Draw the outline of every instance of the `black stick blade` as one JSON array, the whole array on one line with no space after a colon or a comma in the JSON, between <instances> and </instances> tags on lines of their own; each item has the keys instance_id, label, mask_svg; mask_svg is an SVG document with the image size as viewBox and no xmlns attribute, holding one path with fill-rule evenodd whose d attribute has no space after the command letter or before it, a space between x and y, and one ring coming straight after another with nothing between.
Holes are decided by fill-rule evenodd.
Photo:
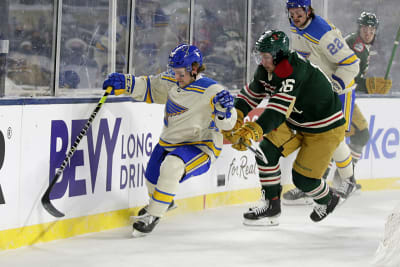
<instances>
[{"instance_id":1,"label":"black stick blade","mask_svg":"<svg viewBox=\"0 0 400 267\"><path fill-rule=\"evenodd\" d=\"M63 217L66 215L64 214L55 208L56 207L50 202L50 198L48 193L46 192L43 196L41 200L43 206L47 211L49 213L53 216L58 218Z\"/></svg>"}]
</instances>

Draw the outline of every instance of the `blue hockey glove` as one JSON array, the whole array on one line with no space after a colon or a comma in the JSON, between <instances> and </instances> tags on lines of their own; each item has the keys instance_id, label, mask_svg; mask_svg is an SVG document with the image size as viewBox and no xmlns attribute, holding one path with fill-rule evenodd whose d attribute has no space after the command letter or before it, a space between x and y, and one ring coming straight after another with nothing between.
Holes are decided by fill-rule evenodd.
<instances>
[{"instance_id":1,"label":"blue hockey glove","mask_svg":"<svg viewBox=\"0 0 400 267\"><path fill-rule=\"evenodd\" d=\"M113 89L110 94L113 95L119 95L125 93L132 94L135 83L135 79L134 75L129 74L113 73L108 76L108 77L103 83L103 87L104 91L107 87L111 86Z\"/></svg>"},{"instance_id":2,"label":"blue hockey glove","mask_svg":"<svg viewBox=\"0 0 400 267\"><path fill-rule=\"evenodd\" d=\"M231 112L230 112L233 107L234 103L234 99L232 95L226 90L223 90L216 94L216 95L213 99L214 109L214 113L220 118L230 118L231 116Z\"/></svg>"}]
</instances>

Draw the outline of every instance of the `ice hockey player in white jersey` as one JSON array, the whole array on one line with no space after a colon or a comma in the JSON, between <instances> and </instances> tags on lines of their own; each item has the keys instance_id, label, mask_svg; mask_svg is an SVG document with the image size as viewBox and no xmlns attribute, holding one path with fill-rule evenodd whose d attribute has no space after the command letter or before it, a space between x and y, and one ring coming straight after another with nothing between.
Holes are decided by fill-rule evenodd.
<instances>
[{"instance_id":1,"label":"ice hockey player in white jersey","mask_svg":"<svg viewBox=\"0 0 400 267\"><path fill-rule=\"evenodd\" d=\"M329 78L332 84L332 88L339 96L342 102L342 110L346 120L346 131L350 130L355 94L355 84L354 79L357 75L359 71L359 60L353 51L349 48L340 31L321 17L315 14L311 4L311 0L287 0L286 5L291 28L291 48L299 54L308 59L314 64L318 66ZM340 182L335 183L337 191L342 198L346 198L356 189L351 152L344 139L333 155L333 159L336 163L337 170L335 180ZM305 196L305 194L297 189L294 189L287 192L283 195L283 204L298 204L311 203ZM326 176L329 171L327 169Z\"/></svg>"},{"instance_id":2,"label":"ice hockey player in white jersey","mask_svg":"<svg viewBox=\"0 0 400 267\"><path fill-rule=\"evenodd\" d=\"M233 98L227 90L212 79L205 77L201 74L205 69L201 52L195 45L181 44L172 50L169 56L168 70L158 75L135 77L131 74L112 73L104 82L103 89L112 86L114 95L127 94L136 100L151 103L165 104L165 108L162 132L158 143L152 153L145 172L146 182L150 199L149 204L140 211L133 225L133 237L141 236L151 232L164 214L173 204L173 200L178 190L178 185L187 179L207 172L211 165L220 155L223 143L223 137L220 131L233 129L237 116L236 111L233 107Z\"/></svg>"}]
</instances>

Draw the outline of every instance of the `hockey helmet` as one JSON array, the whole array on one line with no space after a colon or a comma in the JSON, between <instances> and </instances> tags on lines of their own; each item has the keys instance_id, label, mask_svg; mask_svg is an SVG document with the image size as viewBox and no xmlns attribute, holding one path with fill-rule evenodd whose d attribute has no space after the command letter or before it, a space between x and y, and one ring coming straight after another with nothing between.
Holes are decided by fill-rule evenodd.
<instances>
[{"instance_id":1,"label":"hockey helmet","mask_svg":"<svg viewBox=\"0 0 400 267\"><path fill-rule=\"evenodd\" d=\"M377 28L379 24L379 20L378 20L376 15L373 13L363 11L360 16L357 20L358 25L361 26L368 26Z\"/></svg>"},{"instance_id":2,"label":"hockey helmet","mask_svg":"<svg viewBox=\"0 0 400 267\"><path fill-rule=\"evenodd\" d=\"M258 65L261 61L258 57L260 52L266 52L271 54L273 58L275 65L279 63L282 59L288 56L289 52L289 39L285 33L281 31L274 30L270 30L263 33L256 42L254 50L255 57Z\"/></svg>"},{"instance_id":3,"label":"hockey helmet","mask_svg":"<svg viewBox=\"0 0 400 267\"><path fill-rule=\"evenodd\" d=\"M307 13L311 4L311 0L287 0L286 5L287 9L292 8L294 8L303 7Z\"/></svg>"},{"instance_id":4,"label":"hockey helmet","mask_svg":"<svg viewBox=\"0 0 400 267\"><path fill-rule=\"evenodd\" d=\"M169 56L168 65L169 68L180 68L184 67L189 72L193 71L192 70L192 64L196 61L199 65L199 67L202 66L202 55L200 51L196 46L192 45L185 44L181 44L172 50L172 51Z\"/></svg>"}]
</instances>

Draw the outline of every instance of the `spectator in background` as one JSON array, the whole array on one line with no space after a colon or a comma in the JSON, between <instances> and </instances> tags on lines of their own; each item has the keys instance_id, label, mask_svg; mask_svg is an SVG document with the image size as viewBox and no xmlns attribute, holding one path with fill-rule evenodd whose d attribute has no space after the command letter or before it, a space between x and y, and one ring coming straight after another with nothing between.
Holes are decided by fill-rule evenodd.
<instances>
[{"instance_id":1,"label":"spectator in background","mask_svg":"<svg viewBox=\"0 0 400 267\"><path fill-rule=\"evenodd\" d=\"M362 12L357 20L358 28L357 32L351 34L346 37L346 41L349 46L355 53L360 60L360 70L355 79L357 84L356 91L357 93L380 94L387 94L392 85L392 80L381 77L366 77L369 65L370 53L370 49L374 42L376 37L377 30L379 23L377 17L374 13ZM355 104L352 118L350 131L345 134L350 137L350 142L349 146L352 152L353 166L357 163L361 156L362 151L369 139L368 123L361 112L357 104Z\"/></svg>"},{"instance_id":2,"label":"spectator in background","mask_svg":"<svg viewBox=\"0 0 400 267\"><path fill-rule=\"evenodd\" d=\"M141 75L147 73L160 73L167 63L164 59L169 54L161 55L159 53L165 41L165 33L169 23L169 16L165 14L165 13L158 2L151 0L138 0L135 6L135 38L134 43L135 59L134 57L135 65L135 75ZM169 48L169 52L171 48Z\"/></svg>"},{"instance_id":3,"label":"spectator in background","mask_svg":"<svg viewBox=\"0 0 400 267\"><path fill-rule=\"evenodd\" d=\"M41 27L36 26L36 23L28 22L16 17L12 17L10 28L10 50L8 60L7 73L7 77L12 80L15 84L31 89L39 86L44 87L49 87L50 85L52 68L51 55L51 36L49 32L52 32L47 28L43 19L39 19L38 22Z\"/></svg>"},{"instance_id":4,"label":"spectator in background","mask_svg":"<svg viewBox=\"0 0 400 267\"><path fill-rule=\"evenodd\" d=\"M89 52L87 43L81 39L76 37L74 37L69 39L65 42L65 46L63 60L60 66L60 80L59 84L60 88L91 88L95 87L93 83L96 79L98 71L98 66L96 61L89 56Z\"/></svg>"}]
</instances>

